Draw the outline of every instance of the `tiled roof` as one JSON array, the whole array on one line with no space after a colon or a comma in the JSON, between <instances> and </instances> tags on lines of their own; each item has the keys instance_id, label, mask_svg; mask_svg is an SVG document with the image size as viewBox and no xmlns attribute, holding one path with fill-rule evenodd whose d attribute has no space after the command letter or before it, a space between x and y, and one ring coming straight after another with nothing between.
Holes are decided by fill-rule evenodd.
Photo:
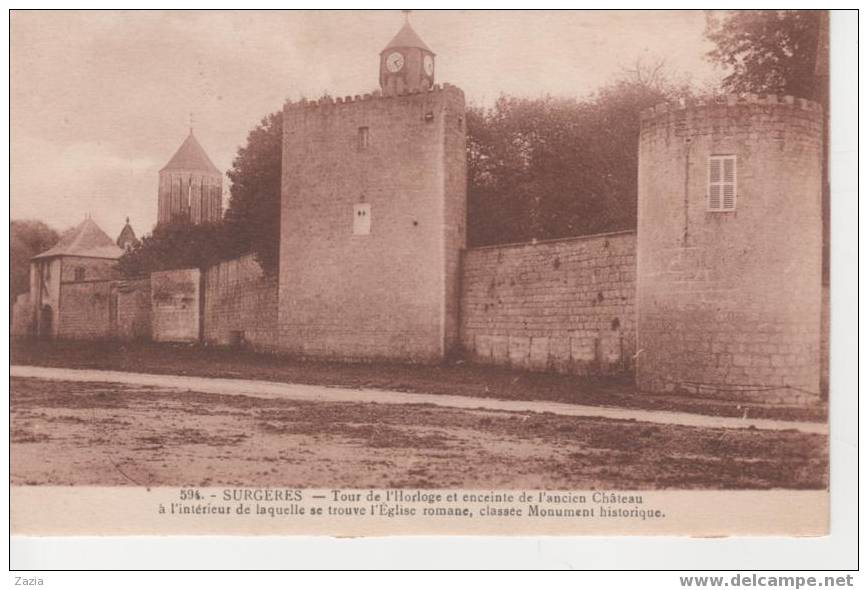
<instances>
[{"instance_id":1,"label":"tiled roof","mask_svg":"<svg viewBox=\"0 0 868 590\"><path fill-rule=\"evenodd\" d=\"M213 163L208 156L193 134L191 129L191 132L167 164L163 167L161 171L168 170L186 170L205 171L220 174L220 172Z\"/></svg>"},{"instance_id":2,"label":"tiled roof","mask_svg":"<svg viewBox=\"0 0 868 590\"><path fill-rule=\"evenodd\" d=\"M39 254L33 258L47 258L57 256L76 256L117 259L124 253L107 234L91 219L87 218L79 225L65 233L57 244L48 250Z\"/></svg>"},{"instance_id":3,"label":"tiled roof","mask_svg":"<svg viewBox=\"0 0 868 590\"><path fill-rule=\"evenodd\" d=\"M420 48L432 53L431 49L426 45L412 28L409 23L405 23L394 38L388 43L381 53L393 48Z\"/></svg>"}]
</instances>

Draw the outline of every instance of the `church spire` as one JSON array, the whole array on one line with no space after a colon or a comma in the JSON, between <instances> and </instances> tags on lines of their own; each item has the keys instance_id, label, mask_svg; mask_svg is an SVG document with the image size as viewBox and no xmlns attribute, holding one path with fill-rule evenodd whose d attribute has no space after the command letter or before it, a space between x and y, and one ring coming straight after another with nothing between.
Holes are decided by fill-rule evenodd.
<instances>
[{"instance_id":1,"label":"church spire","mask_svg":"<svg viewBox=\"0 0 868 590\"><path fill-rule=\"evenodd\" d=\"M220 172L213 163L201 145L193 134L192 120L191 119L190 133L166 165L161 171L172 170L189 170L220 174Z\"/></svg>"},{"instance_id":2,"label":"church spire","mask_svg":"<svg viewBox=\"0 0 868 590\"><path fill-rule=\"evenodd\" d=\"M126 251L136 246L139 242L131 225L130 224L130 218L126 216L126 222L116 240L117 246Z\"/></svg>"}]
</instances>

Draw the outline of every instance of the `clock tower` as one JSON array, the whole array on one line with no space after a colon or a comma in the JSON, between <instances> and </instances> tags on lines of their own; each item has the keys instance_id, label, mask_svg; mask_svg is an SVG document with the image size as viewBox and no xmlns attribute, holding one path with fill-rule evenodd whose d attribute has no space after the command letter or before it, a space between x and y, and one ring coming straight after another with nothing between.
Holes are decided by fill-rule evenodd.
<instances>
[{"instance_id":1,"label":"clock tower","mask_svg":"<svg viewBox=\"0 0 868 590\"><path fill-rule=\"evenodd\" d=\"M412 28L409 22L409 11L404 11L405 17L405 22L403 26L395 36L380 53L380 85L384 94L389 95L394 95L417 90L429 90L434 84L434 59L435 55Z\"/></svg>"},{"instance_id":2,"label":"clock tower","mask_svg":"<svg viewBox=\"0 0 868 590\"><path fill-rule=\"evenodd\" d=\"M433 85L434 55L407 23L380 54L380 92L285 104L283 115L281 207L277 348L299 356L359 360L382 359L438 363L459 349L460 259L465 244L466 184L465 97L455 85Z\"/></svg>"}]
</instances>

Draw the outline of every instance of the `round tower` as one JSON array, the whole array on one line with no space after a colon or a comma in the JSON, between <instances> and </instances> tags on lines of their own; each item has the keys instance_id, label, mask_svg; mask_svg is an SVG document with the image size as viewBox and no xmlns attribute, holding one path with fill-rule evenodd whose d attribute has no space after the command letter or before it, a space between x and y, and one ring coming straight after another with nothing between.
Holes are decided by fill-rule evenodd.
<instances>
[{"instance_id":1,"label":"round tower","mask_svg":"<svg viewBox=\"0 0 868 590\"><path fill-rule=\"evenodd\" d=\"M637 381L640 391L662 392L677 391L774 402L813 399L819 397L822 233L821 194L822 113L818 104L790 97L748 95L681 107L661 105L642 114L639 148L637 259Z\"/></svg>"},{"instance_id":2,"label":"round tower","mask_svg":"<svg viewBox=\"0 0 868 590\"><path fill-rule=\"evenodd\" d=\"M197 140L191 127L189 135L169 161L159 172L158 207L158 224L175 223L190 223L194 224L216 222L222 218L222 175Z\"/></svg>"}]
</instances>

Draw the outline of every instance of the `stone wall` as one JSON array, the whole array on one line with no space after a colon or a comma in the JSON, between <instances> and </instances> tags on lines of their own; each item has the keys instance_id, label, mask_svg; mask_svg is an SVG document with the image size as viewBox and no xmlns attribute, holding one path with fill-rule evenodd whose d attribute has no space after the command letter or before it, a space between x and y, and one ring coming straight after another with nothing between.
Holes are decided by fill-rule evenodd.
<instances>
[{"instance_id":1,"label":"stone wall","mask_svg":"<svg viewBox=\"0 0 868 590\"><path fill-rule=\"evenodd\" d=\"M60 299L61 303L60 312L58 316L58 337L69 339L104 339L112 337L111 314L111 281L100 281L70 282L61 283Z\"/></svg>"},{"instance_id":2,"label":"stone wall","mask_svg":"<svg viewBox=\"0 0 868 590\"><path fill-rule=\"evenodd\" d=\"M116 300L114 326L115 335L118 339L127 341L138 340L149 340L151 336L151 303L150 278L117 281L112 284L112 293Z\"/></svg>"},{"instance_id":3,"label":"stone wall","mask_svg":"<svg viewBox=\"0 0 868 590\"><path fill-rule=\"evenodd\" d=\"M151 273L151 323L153 340L159 342L198 342L200 338L200 271L196 269L174 270Z\"/></svg>"},{"instance_id":4,"label":"stone wall","mask_svg":"<svg viewBox=\"0 0 868 590\"><path fill-rule=\"evenodd\" d=\"M458 88L446 86L419 93L393 97L371 96L285 105L284 114L279 310L280 348L301 355L345 359L387 359L436 363L458 347L459 254L464 245L466 185L464 95ZM366 207L370 233L357 233L353 219Z\"/></svg>"},{"instance_id":5,"label":"stone wall","mask_svg":"<svg viewBox=\"0 0 868 590\"><path fill-rule=\"evenodd\" d=\"M636 253L636 239L634 231L540 242L476 248L465 251L463 264L461 322L462 341L465 351L474 361L540 370L549 369L577 374L625 372L631 370L635 344L634 301Z\"/></svg>"},{"instance_id":6,"label":"stone wall","mask_svg":"<svg viewBox=\"0 0 868 590\"><path fill-rule=\"evenodd\" d=\"M664 105L643 114L639 148L637 299L638 335L637 386L642 391L673 391L775 402L818 398L820 385L821 263L821 161L822 115L819 105L790 97L758 97L750 95L679 108ZM734 209L716 212L709 207L709 168L711 156L736 157Z\"/></svg>"},{"instance_id":7,"label":"stone wall","mask_svg":"<svg viewBox=\"0 0 868 590\"><path fill-rule=\"evenodd\" d=\"M73 256L64 256L60 258L62 263L61 268L61 282L76 282L102 280L107 280L117 278L119 274L117 270L117 260L113 259Z\"/></svg>"},{"instance_id":8,"label":"stone wall","mask_svg":"<svg viewBox=\"0 0 868 590\"><path fill-rule=\"evenodd\" d=\"M265 275L252 254L218 264L207 269L204 274L204 339L206 343L222 345L246 345L258 350L272 351L278 349L277 308L278 303L277 278Z\"/></svg>"}]
</instances>

